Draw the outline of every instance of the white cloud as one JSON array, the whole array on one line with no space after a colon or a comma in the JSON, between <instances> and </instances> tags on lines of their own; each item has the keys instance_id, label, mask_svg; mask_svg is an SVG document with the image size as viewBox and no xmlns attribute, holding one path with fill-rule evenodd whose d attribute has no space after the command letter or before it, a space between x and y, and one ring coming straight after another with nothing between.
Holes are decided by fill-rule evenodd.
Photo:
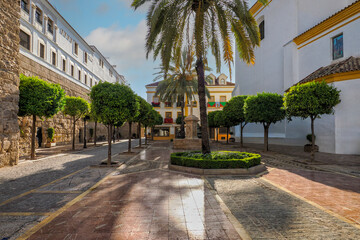
<instances>
[{"instance_id":1,"label":"white cloud","mask_svg":"<svg viewBox=\"0 0 360 240\"><path fill-rule=\"evenodd\" d=\"M124 28L114 25L108 28L98 28L92 31L85 39L90 45L95 45L105 57L109 57L108 61L112 64L117 65L117 70L120 74L124 75L126 79L131 85L134 90L141 95L144 96L145 92L145 85L152 82L154 69L158 64L151 59L147 60L146 58L145 43L145 39L147 32L147 28L145 20L143 20L137 25Z\"/></svg>"}]
</instances>

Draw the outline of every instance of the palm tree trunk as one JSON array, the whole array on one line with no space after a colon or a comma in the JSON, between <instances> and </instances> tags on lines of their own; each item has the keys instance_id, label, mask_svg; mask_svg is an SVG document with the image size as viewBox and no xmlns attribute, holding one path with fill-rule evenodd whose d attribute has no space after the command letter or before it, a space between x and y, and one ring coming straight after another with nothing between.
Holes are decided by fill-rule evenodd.
<instances>
[{"instance_id":1,"label":"palm tree trunk","mask_svg":"<svg viewBox=\"0 0 360 240\"><path fill-rule=\"evenodd\" d=\"M180 134L181 138L185 138L185 134L184 119L184 108L185 104L184 101L184 97L182 98L181 107L181 123Z\"/></svg>"},{"instance_id":2,"label":"palm tree trunk","mask_svg":"<svg viewBox=\"0 0 360 240\"><path fill-rule=\"evenodd\" d=\"M31 144L31 160L35 160L35 152L36 136L35 134L36 130L36 115L33 115L32 129Z\"/></svg>"},{"instance_id":3,"label":"palm tree trunk","mask_svg":"<svg viewBox=\"0 0 360 240\"><path fill-rule=\"evenodd\" d=\"M128 122L129 127L128 132L128 153L132 152L131 151L131 135L132 131L131 130L132 122Z\"/></svg>"},{"instance_id":4,"label":"palm tree trunk","mask_svg":"<svg viewBox=\"0 0 360 240\"><path fill-rule=\"evenodd\" d=\"M73 132L72 136L73 134L72 138L73 136L72 143L72 150L75 150L75 137L76 123L75 116L73 116Z\"/></svg>"},{"instance_id":5,"label":"palm tree trunk","mask_svg":"<svg viewBox=\"0 0 360 240\"><path fill-rule=\"evenodd\" d=\"M97 121L95 121L94 134L94 146L96 147L97 141L96 137L97 139L97 133L96 135L97 131Z\"/></svg>"},{"instance_id":6,"label":"palm tree trunk","mask_svg":"<svg viewBox=\"0 0 360 240\"><path fill-rule=\"evenodd\" d=\"M205 78L204 65L202 57L199 57L196 63L196 69L198 77L198 90L200 109L200 118L201 128L202 148L202 152L203 154L210 153L210 147L208 130L207 113L206 101L205 90Z\"/></svg>"},{"instance_id":7,"label":"palm tree trunk","mask_svg":"<svg viewBox=\"0 0 360 240\"><path fill-rule=\"evenodd\" d=\"M110 166L111 164L111 150L112 134L112 126L110 123L108 126L108 154L107 165Z\"/></svg>"}]
</instances>

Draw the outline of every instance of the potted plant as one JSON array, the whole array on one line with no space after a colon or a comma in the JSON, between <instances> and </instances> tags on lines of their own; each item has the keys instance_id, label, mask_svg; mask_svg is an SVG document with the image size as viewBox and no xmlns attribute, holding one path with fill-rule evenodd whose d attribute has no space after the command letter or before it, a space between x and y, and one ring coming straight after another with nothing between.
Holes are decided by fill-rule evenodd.
<instances>
[{"instance_id":1,"label":"potted plant","mask_svg":"<svg viewBox=\"0 0 360 240\"><path fill-rule=\"evenodd\" d=\"M306 137L306 138L310 143L305 145L304 147L304 151L307 152L311 152L312 148L312 134L308 134ZM319 150L319 146L317 145L315 145L315 152L318 152ZM316 137L314 134L314 139L316 139Z\"/></svg>"},{"instance_id":2,"label":"potted plant","mask_svg":"<svg viewBox=\"0 0 360 240\"><path fill-rule=\"evenodd\" d=\"M48 148L56 146L56 144L54 136L55 136L55 132L54 128L48 128L47 131L47 143L45 145L46 148Z\"/></svg>"}]
</instances>

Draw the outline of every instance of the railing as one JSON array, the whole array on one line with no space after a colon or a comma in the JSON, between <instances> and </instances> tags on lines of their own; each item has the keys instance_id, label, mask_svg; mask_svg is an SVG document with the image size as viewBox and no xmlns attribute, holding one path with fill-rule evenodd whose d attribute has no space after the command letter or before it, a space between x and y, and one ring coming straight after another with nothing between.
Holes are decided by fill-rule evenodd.
<instances>
[{"instance_id":1,"label":"railing","mask_svg":"<svg viewBox=\"0 0 360 240\"><path fill-rule=\"evenodd\" d=\"M223 107L228 103L226 102L208 102L208 105L206 105L210 108L218 108Z\"/></svg>"},{"instance_id":2,"label":"railing","mask_svg":"<svg viewBox=\"0 0 360 240\"><path fill-rule=\"evenodd\" d=\"M165 102L165 107L172 107L172 102Z\"/></svg>"},{"instance_id":3,"label":"railing","mask_svg":"<svg viewBox=\"0 0 360 240\"><path fill-rule=\"evenodd\" d=\"M152 102L152 106L155 107L160 107L160 102Z\"/></svg>"},{"instance_id":4,"label":"railing","mask_svg":"<svg viewBox=\"0 0 360 240\"><path fill-rule=\"evenodd\" d=\"M173 123L173 118L165 118L164 121L164 123Z\"/></svg>"}]
</instances>

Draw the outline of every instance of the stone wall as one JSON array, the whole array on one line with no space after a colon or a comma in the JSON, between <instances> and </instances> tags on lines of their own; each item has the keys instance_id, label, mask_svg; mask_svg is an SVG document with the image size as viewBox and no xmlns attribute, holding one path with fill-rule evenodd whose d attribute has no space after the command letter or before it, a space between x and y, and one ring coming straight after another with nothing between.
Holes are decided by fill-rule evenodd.
<instances>
[{"instance_id":1,"label":"stone wall","mask_svg":"<svg viewBox=\"0 0 360 240\"><path fill-rule=\"evenodd\" d=\"M7 165L14 165L18 163L19 156L18 152L19 130L17 118L19 95L18 89L19 83L19 69L18 64L19 56L19 16L19 8L20 4L18 0L1 0L0 3L0 167Z\"/></svg>"}]
</instances>

